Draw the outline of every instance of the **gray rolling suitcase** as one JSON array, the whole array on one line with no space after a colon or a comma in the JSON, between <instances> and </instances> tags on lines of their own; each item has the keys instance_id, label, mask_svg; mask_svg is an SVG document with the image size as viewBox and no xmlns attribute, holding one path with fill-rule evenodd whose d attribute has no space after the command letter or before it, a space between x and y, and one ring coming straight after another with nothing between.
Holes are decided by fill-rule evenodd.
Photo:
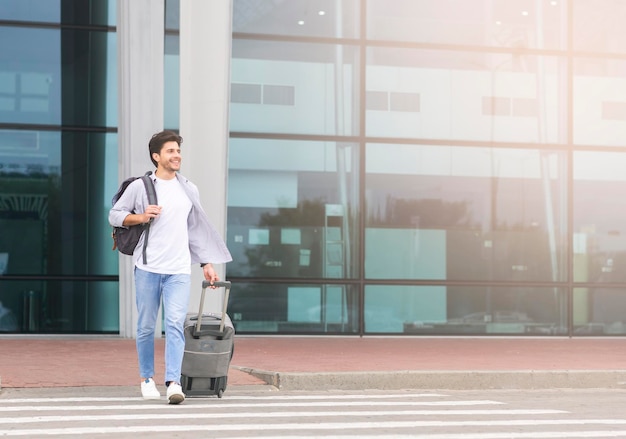
<instances>
[{"instance_id":1,"label":"gray rolling suitcase","mask_svg":"<svg viewBox=\"0 0 626 439\"><path fill-rule=\"evenodd\" d=\"M188 396L215 396L222 397L227 385L227 377L234 346L234 327L226 311L231 285L230 281L220 281L213 284L219 288L225 288L224 299L221 313L203 313L204 302L206 289L212 285L207 281L203 281L201 299L198 313L189 313L186 318L184 331L185 337L185 347L182 366L181 383L184 393Z\"/></svg>"}]
</instances>

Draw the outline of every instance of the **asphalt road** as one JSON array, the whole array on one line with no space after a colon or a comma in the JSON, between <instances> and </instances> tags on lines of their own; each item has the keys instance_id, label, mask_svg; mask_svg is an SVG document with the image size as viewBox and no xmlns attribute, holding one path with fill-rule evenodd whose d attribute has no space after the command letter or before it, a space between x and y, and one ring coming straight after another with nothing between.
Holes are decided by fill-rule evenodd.
<instances>
[{"instance_id":1,"label":"asphalt road","mask_svg":"<svg viewBox=\"0 0 626 439\"><path fill-rule=\"evenodd\" d=\"M48 438L52 437L127 438L208 438L309 438L318 437L365 438L489 439L504 438L585 438L626 437L626 391L620 389L572 390L390 391L362 391L288 392L273 390L268 385L229 390L223 398L189 398L179 406L168 406L164 401L144 401L138 398L136 389L127 387L32 389L9 389L0 396L0 437Z\"/></svg>"}]
</instances>

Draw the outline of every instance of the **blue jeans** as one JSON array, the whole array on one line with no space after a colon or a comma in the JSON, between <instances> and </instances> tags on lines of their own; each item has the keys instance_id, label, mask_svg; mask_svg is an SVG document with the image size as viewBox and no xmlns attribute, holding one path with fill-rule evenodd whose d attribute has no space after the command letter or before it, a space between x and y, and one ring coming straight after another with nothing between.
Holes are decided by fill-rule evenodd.
<instances>
[{"instance_id":1,"label":"blue jeans","mask_svg":"<svg viewBox=\"0 0 626 439\"><path fill-rule=\"evenodd\" d=\"M154 273L135 268L136 303L138 311L137 337L136 342L141 378L149 378L154 376L154 341L156 321L161 300L163 299L165 339L165 381L180 382L182 362L185 344L184 335L184 324L188 308L191 279L190 274L179 274L171 275Z\"/></svg>"}]
</instances>

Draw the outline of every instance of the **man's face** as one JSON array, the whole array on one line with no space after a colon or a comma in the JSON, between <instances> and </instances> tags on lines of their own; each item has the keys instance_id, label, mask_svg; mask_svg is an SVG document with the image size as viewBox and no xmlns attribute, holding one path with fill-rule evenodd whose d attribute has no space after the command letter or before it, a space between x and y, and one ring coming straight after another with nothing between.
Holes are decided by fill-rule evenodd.
<instances>
[{"instance_id":1,"label":"man's face","mask_svg":"<svg viewBox=\"0 0 626 439\"><path fill-rule=\"evenodd\" d=\"M167 171L174 172L179 171L182 159L180 147L177 142L173 141L169 141L164 144L161 150L160 154L156 155L155 159L160 167Z\"/></svg>"}]
</instances>

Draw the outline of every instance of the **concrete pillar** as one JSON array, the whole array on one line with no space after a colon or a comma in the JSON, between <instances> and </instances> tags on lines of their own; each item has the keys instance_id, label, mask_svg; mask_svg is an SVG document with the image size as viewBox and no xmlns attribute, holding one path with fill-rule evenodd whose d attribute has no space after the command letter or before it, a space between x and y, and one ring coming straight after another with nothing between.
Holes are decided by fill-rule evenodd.
<instances>
[{"instance_id":1,"label":"concrete pillar","mask_svg":"<svg viewBox=\"0 0 626 439\"><path fill-rule=\"evenodd\" d=\"M119 152L118 161L120 182L130 176L138 176L155 168L149 159L148 144L151 135L163 129L164 107L163 103L164 85L164 0L118 0L117 7L118 63L119 113L118 130ZM131 338L136 336L137 315L136 311L133 274L133 265L130 257L120 256L119 268L120 282L120 335ZM160 337L160 329L156 336Z\"/></svg>"},{"instance_id":2,"label":"concrete pillar","mask_svg":"<svg viewBox=\"0 0 626 439\"><path fill-rule=\"evenodd\" d=\"M183 160L181 172L198 186L202 204L217 230L224 236L226 225L226 212L228 119L232 25L232 0L180 0L180 133L183 138L182 152ZM203 276L197 265L192 268L192 286L189 310L197 310ZM205 309L220 310L221 296L211 293L205 303ZM217 269L221 279L224 279L225 267L218 264Z\"/></svg>"}]
</instances>

